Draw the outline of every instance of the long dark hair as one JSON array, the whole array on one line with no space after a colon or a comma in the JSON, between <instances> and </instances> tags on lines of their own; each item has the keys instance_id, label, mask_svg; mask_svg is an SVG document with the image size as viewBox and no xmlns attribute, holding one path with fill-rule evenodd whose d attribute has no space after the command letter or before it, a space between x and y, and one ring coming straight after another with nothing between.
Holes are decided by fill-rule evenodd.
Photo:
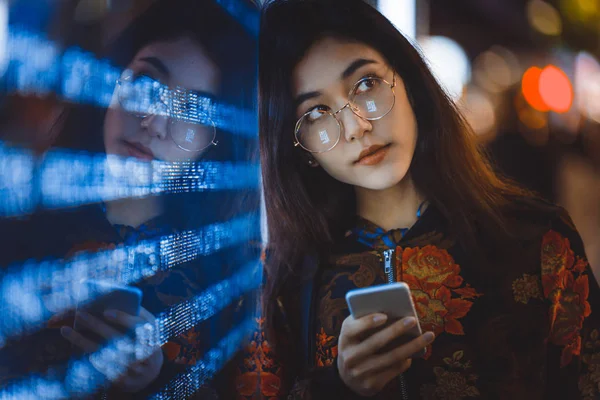
<instances>
[{"instance_id":1,"label":"long dark hair","mask_svg":"<svg viewBox=\"0 0 600 400\"><path fill-rule=\"evenodd\" d=\"M352 186L337 181L320 168L310 168L300 151L292 145L295 116L291 90L292 71L312 44L321 38L329 36L366 44L380 52L403 80L418 124L418 138L410 173L416 187L444 217L458 239L465 244L476 244L481 230L499 237L512 235L504 211L515 198L528 198L530 194L509 181L497 175L482 150L478 147L466 122L432 75L418 50L384 17L372 7L361 0L273 0L263 10L259 60L261 148L266 205L269 228L269 262L266 269L267 279L265 302L268 311L281 290L282 283L292 275L302 275L302 260L308 255L321 255L335 241L355 218L355 196Z\"/></svg>"},{"instance_id":2,"label":"long dark hair","mask_svg":"<svg viewBox=\"0 0 600 400\"><path fill-rule=\"evenodd\" d=\"M153 42L170 40L185 36L199 44L221 71L222 80L219 100L242 109L253 111L256 103L257 40L228 14L225 9L212 0L159 0L132 22L99 56L122 68L127 66L139 50ZM258 192L240 191L236 193L229 192L165 195L167 217L176 229L192 229L215 220L224 220L241 211L255 209L258 204ZM103 128L106 109L85 105L69 105L58 122L55 147L68 148L93 152L104 152ZM219 129L217 133L218 146L210 148L203 156L203 160L222 161L256 161L257 142L254 137L250 138ZM230 122L236 127L247 122L241 119Z\"/></svg>"}]
</instances>

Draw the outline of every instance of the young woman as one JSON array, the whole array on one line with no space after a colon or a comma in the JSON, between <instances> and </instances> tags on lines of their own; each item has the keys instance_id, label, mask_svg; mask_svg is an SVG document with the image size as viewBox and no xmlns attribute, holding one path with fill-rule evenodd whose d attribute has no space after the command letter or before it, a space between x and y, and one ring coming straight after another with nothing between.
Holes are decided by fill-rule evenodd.
<instances>
[{"instance_id":1,"label":"young woman","mask_svg":"<svg viewBox=\"0 0 600 400\"><path fill-rule=\"evenodd\" d=\"M317 398L444 399L481 398L556 399L593 398L598 395L599 319L600 293L586 260L579 235L563 210L538 199L498 175L473 142L469 128L431 74L418 51L377 11L360 0L277 0L268 4L263 14L259 61L261 147L270 239L265 293L266 331L258 333L248 355L237 381L239 394L250 397L258 391L265 397ZM344 297L348 290L402 280L410 286L424 335L384 353L381 349L416 323L415 319L404 319L383 328L387 315L376 314L357 319L350 317ZM410 358L425 347L423 358Z\"/></svg>"},{"instance_id":2,"label":"young woman","mask_svg":"<svg viewBox=\"0 0 600 400\"><path fill-rule=\"evenodd\" d=\"M253 140L245 140L211 124L194 124L172 116L181 110L168 108L177 101L181 109L196 107L197 96L216 98L242 108L252 108L256 66L255 41L218 5L209 0L197 2L179 1L157 2L127 29L117 41L110 55L110 60L124 68L108 109L73 107L56 142L56 146L106 153L123 159L134 158L141 162L156 160L168 162L210 160L247 161ZM10 239L3 240L2 265L47 257L70 257L79 252L113 249L117 246L130 245L227 219L234 213L258 209L257 196L230 191L224 194L186 194L117 200L54 213L40 213L22 221L4 222L2 229ZM137 284L144 292L140 317L106 309L105 319L78 311L75 323L94 333L96 338L73 329L73 318L60 314L51 320L48 327L4 346L0 360L0 386L31 373L40 373L65 366L70 357L92 353L100 348L97 339L110 340L141 323L154 320L154 315L193 296L249 261L254 250L242 243L233 254L217 254L163 271ZM205 351L215 344L247 308L238 306L237 313L227 312L231 318L212 319L171 340L145 360L131 365L127 373L112 385L117 398L144 398L199 361ZM170 91L158 91L149 100L132 97L137 81L144 80L158 82ZM141 100L150 101L148 111L143 113L135 103ZM235 44L243 47L233 53Z\"/></svg>"}]
</instances>

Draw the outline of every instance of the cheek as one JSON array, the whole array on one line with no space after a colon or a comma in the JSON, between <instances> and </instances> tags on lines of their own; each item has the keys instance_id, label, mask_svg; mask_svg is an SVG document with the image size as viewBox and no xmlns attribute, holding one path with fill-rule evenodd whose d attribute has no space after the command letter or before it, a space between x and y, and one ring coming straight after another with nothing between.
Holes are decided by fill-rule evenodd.
<instances>
[{"instance_id":1,"label":"cheek","mask_svg":"<svg viewBox=\"0 0 600 400\"><path fill-rule=\"evenodd\" d=\"M126 130L134 128L135 124L132 123L126 115L123 115L123 113L120 109L109 108L107 111L104 122L104 139L106 143L113 142L121 137Z\"/></svg>"},{"instance_id":2,"label":"cheek","mask_svg":"<svg viewBox=\"0 0 600 400\"><path fill-rule=\"evenodd\" d=\"M121 130L121 126L120 119L118 116L118 111L111 108L109 108L105 116L103 130L104 143L107 150L110 152L110 148L118 139L119 133Z\"/></svg>"},{"instance_id":3,"label":"cheek","mask_svg":"<svg viewBox=\"0 0 600 400\"><path fill-rule=\"evenodd\" d=\"M342 152L337 150L342 148L339 145L331 151L326 153L313 155L315 159L327 174L339 181L346 183L350 183L351 175L351 169Z\"/></svg>"}]
</instances>

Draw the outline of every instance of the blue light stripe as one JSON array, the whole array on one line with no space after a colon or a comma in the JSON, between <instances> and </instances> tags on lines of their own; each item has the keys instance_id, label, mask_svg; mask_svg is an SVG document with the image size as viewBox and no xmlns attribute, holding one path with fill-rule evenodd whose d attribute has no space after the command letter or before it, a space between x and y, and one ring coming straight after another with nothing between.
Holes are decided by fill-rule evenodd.
<instances>
[{"instance_id":1,"label":"blue light stripe","mask_svg":"<svg viewBox=\"0 0 600 400\"><path fill-rule=\"evenodd\" d=\"M6 147L0 141L0 216L8 216L28 214L34 211L36 200L34 192L34 183L35 159L30 151L19 149Z\"/></svg>"},{"instance_id":2,"label":"blue light stripe","mask_svg":"<svg viewBox=\"0 0 600 400\"><path fill-rule=\"evenodd\" d=\"M190 301L179 304L158 316L154 328L148 324L137 327L134 337L126 336L120 337L93 354L70 362L64 382L52 378L53 370L47 374L48 378L32 376L11 385L0 392L0 400L45 399L61 399L75 395L79 396L94 393L124 373L129 363L123 361L124 350L140 356L128 362L133 362L147 357L154 346L164 344L170 338L185 332L179 324L183 321L190 324L186 330L211 317L223 309L241 295L259 287L262 280L261 262L257 260L248 264L230 278L207 289ZM180 394L182 390L180 382L194 377L194 381L200 384L214 374L239 348L241 341L251 332L253 318L249 318L234 329L213 349L209 351L204 359L187 373L177 378L169 384L168 390ZM192 384L188 389L197 391ZM164 396L164 391L157 396Z\"/></svg>"},{"instance_id":3,"label":"blue light stripe","mask_svg":"<svg viewBox=\"0 0 600 400\"><path fill-rule=\"evenodd\" d=\"M207 256L220 250L240 244L259 237L260 231L258 214L248 214L226 222L213 224L197 230L170 235L159 239L144 241L132 246L120 246L115 249L93 253L83 252L68 260L49 260L41 262L31 261L13 268L3 276L0 282L0 302L3 306L3 316L0 320L0 347L7 338L30 332L38 328L53 315L74 308L78 303L91 300L88 293L80 292L78 283L85 279L107 280L122 284L129 284L202 256Z\"/></svg>"},{"instance_id":4,"label":"blue light stripe","mask_svg":"<svg viewBox=\"0 0 600 400\"><path fill-rule=\"evenodd\" d=\"M234 329L225 337L221 340L217 346L208 352L204 358L187 372L175 378L160 392L151 397L152 400L183 399L191 397L229 361L233 357L255 325L254 318L248 318Z\"/></svg>"},{"instance_id":5,"label":"blue light stripe","mask_svg":"<svg viewBox=\"0 0 600 400\"><path fill-rule=\"evenodd\" d=\"M30 151L16 148L11 148L0 142L0 216L17 216L30 213L38 207L49 209L55 209L126 198L137 198L151 195L228 190L256 190L259 185L259 164L238 162L188 162L170 163L159 161L145 162L130 158L61 150L49 152L39 164Z\"/></svg>"},{"instance_id":6,"label":"blue light stripe","mask_svg":"<svg viewBox=\"0 0 600 400\"><path fill-rule=\"evenodd\" d=\"M4 77L7 89L25 95L47 96L54 92L64 99L75 103L92 105L104 108L109 107L114 100L113 95L117 81L122 72L118 67L112 66L108 60L98 59L92 54L75 47L63 51L54 43L32 32L12 26L9 32L7 46L9 65ZM185 113L176 115L177 119L193 123L208 124L212 121L217 127L242 136L257 137L258 122L256 112L250 109L244 109L206 97L199 97L194 112L189 115ZM147 98L140 98L132 107L137 110L145 105L146 111L150 104ZM150 96L145 84L138 91L141 96ZM160 89L168 91L166 86Z\"/></svg>"}]
</instances>

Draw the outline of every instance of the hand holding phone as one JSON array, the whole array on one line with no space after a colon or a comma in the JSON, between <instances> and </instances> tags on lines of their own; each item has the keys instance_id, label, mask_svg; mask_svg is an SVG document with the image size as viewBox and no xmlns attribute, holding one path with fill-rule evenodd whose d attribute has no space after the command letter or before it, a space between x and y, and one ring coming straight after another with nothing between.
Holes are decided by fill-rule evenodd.
<instances>
[{"instance_id":1,"label":"hand holding phone","mask_svg":"<svg viewBox=\"0 0 600 400\"><path fill-rule=\"evenodd\" d=\"M399 283L349 291L346 297L352 315L344 320L338 343L338 356L337 363L340 376L346 385L361 396L371 396L379 392L386 384L409 368L414 356L423 352L427 345L435 339L432 331L421 335L420 330L407 284Z\"/></svg>"},{"instance_id":2,"label":"hand holding phone","mask_svg":"<svg viewBox=\"0 0 600 400\"><path fill-rule=\"evenodd\" d=\"M134 330L136 326L145 324L156 325L156 320L153 314L141 307L142 292L138 288L118 285L109 282L85 281L81 290L88 290L87 295L81 298L87 298L89 294L95 299L88 304L77 306L74 328L63 326L61 330L62 335L70 342L85 353L93 353L99 350L101 342L105 342L121 336L126 332ZM164 360L161 348L156 344L145 353L150 355L142 359L138 359L135 353L127 354L123 353L123 360L134 360L131 363L127 362L128 367L126 371L115 383L126 392L135 392L141 390L152 382L158 376ZM110 365L98 365L91 362L96 369L107 376L113 376Z\"/></svg>"},{"instance_id":3,"label":"hand holding phone","mask_svg":"<svg viewBox=\"0 0 600 400\"><path fill-rule=\"evenodd\" d=\"M393 283L352 290L346 294L346 299L352 316L357 319L370 314L379 313L384 313L387 317L387 322L379 329L384 329L403 318L411 317L415 319L415 324L402 335L396 338L386 346L380 350L380 353L385 353L422 335L421 329L408 285L404 283ZM426 348L422 348L423 349L412 356L414 357L424 356Z\"/></svg>"}]
</instances>

